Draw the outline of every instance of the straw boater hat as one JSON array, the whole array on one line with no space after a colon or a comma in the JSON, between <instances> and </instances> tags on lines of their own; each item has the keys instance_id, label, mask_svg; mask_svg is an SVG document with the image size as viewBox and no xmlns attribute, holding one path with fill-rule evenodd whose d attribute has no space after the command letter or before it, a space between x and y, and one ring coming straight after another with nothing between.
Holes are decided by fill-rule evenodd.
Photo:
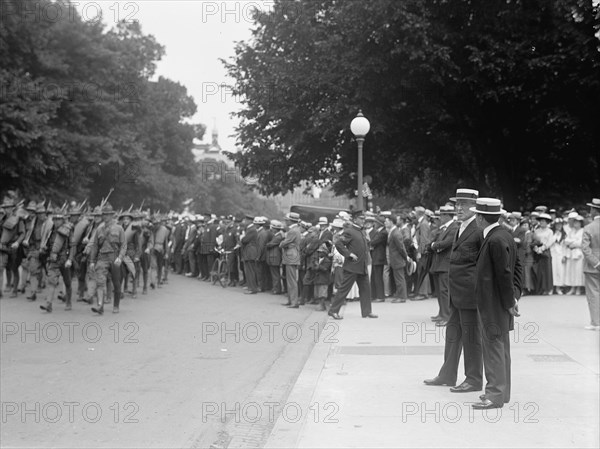
<instances>
[{"instance_id":1,"label":"straw boater hat","mask_svg":"<svg viewBox=\"0 0 600 449\"><path fill-rule=\"evenodd\" d=\"M567 217L567 219L576 219L576 218L579 214L576 212L570 212Z\"/></svg>"},{"instance_id":2,"label":"straw boater hat","mask_svg":"<svg viewBox=\"0 0 600 449\"><path fill-rule=\"evenodd\" d=\"M342 219L338 218L335 218L332 223L332 227L334 228L341 229L344 227L344 223Z\"/></svg>"},{"instance_id":3,"label":"straw boater hat","mask_svg":"<svg viewBox=\"0 0 600 449\"><path fill-rule=\"evenodd\" d=\"M502 205L500 199L490 198L478 198L475 207L470 208L471 211L479 214L492 215L500 215L506 213L506 211L502 209Z\"/></svg>"},{"instance_id":4,"label":"straw boater hat","mask_svg":"<svg viewBox=\"0 0 600 449\"><path fill-rule=\"evenodd\" d=\"M512 212L508 214L508 218L517 218L515 219L519 220L523 217L522 216L521 212Z\"/></svg>"},{"instance_id":5,"label":"straw boater hat","mask_svg":"<svg viewBox=\"0 0 600 449\"><path fill-rule=\"evenodd\" d=\"M597 198L593 198L591 203L586 203L586 205L593 208L600 209L600 199Z\"/></svg>"},{"instance_id":6,"label":"straw boater hat","mask_svg":"<svg viewBox=\"0 0 600 449\"><path fill-rule=\"evenodd\" d=\"M320 217L318 221L318 224L321 225L321 224L328 225L328 221L327 217L323 217L325 216L321 217Z\"/></svg>"},{"instance_id":7,"label":"straw boater hat","mask_svg":"<svg viewBox=\"0 0 600 449\"><path fill-rule=\"evenodd\" d=\"M416 268L417 264L416 263L413 259L409 258L407 264L406 269L407 267L407 274L410 276L414 273L416 272Z\"/></svg>"},{"instance_id":8,"label":"straw boater hat","mask_svg":"<svg viewBox=\"0 0 600 449\"><path fill-rule=\"evenodd\" d=\"M300 221L300 216L298 213L294 212L291 212L285 215L285 220L296 223Z\"/></svg>"},{"instance_id":9,"label":"straw boater hat","mask_svg":"<svg viewBox=\"0 0 600 449\"><path fill-rule=\"evenodd\" d=\"M446 206L446 205L440 207L439 212L440 215L454 215L456 214L455 209L453 206Z\"/></svg>"},{"instance_id":10,"label":"straw boater hat","mask_svg":"<svg viewBox=\"0 0 600 449\"><path fill-rule=\"evenodd\" d=\"M545 213L541 213L538 218L538 220L546 220L549 224L552 220L552 218L549 214Z\"/></svg>"},{"instance_id":11,"label":"straw boater hat","mask_svg":"<svg viewBox=\"0 0 600 449\"><path fill-rule=\"evenodd\" d=\"M480 191L472 189L460 188L456 190L456 196L451 198L450 197L450 201L456 202L458 200L469 200L476 201L479 196L479 192Z\"/></svg>"},{"instance_id":12,"label":"straw boater hat","mask_svg":"<svg viewBox=\"0 0 600 449\"><path fill-rule=\"evenodd\" d=\"M270 227L274 229L281 230L285 229L284 228L283 223L277 220L271 220Z\"/></svg>"}]
</instances>

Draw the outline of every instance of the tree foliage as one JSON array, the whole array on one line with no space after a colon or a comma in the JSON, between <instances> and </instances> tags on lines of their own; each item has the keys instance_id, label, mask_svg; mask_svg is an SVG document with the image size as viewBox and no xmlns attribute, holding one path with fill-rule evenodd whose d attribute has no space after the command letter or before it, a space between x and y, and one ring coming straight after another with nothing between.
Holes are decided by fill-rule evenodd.
<instances>
[{"instance_id":1,"label":"tree foliage","mask_svg":"<svg viewBox=\"0 0 600 449\"><path fill-rule=\"evenodd\" d=\"M244 175L258 175L263 193L287 192L303 180L331 180L337 193L353 194L356 183L357 150L348 125L360 108L373 125L365 141L364 172L372 175L375 194L406 198L409 203L441 204L457 186L476 187L485 195L501 195L508 207L530 206L532 202L567 203L585 199L599 190L598 161L600 134L595 112L600 100L599 8L590 0L423 0L354 2L301 0L292 3L278 0L270 13L256 12L252 40L237 44L235 57L225 65L236 82L236 93L245 99L238 130L242 152L232 156Z\"/></svg>"},{"instance_id":2,"label":"tree foliage","mask_svg":"<svg viewBox=\"0 0 600 449\"><path fill-rule=\"evenodd\" d=\"M196 175L191 152L193 137L202 138L204 127L187 123L196 111L196 105L182 85L161 77L153 81L156 62L162 57L165 49L151 36L143 34L139 23L120 22L108 31L101 22L84 21L68 1L55 2L65 12L60 20L51 20L48 14L38 14L52 3L48 0L19 0L2 5L0 57L2 61L0 80L2 102L0 106L0 193L14 188L27 197L55 199L90 197L90 202L96 204L112 186L116 189L111 199L115 204L126 205L147 199L146 205L156 208L179 207Z\"/></svg>"}]
</instances>

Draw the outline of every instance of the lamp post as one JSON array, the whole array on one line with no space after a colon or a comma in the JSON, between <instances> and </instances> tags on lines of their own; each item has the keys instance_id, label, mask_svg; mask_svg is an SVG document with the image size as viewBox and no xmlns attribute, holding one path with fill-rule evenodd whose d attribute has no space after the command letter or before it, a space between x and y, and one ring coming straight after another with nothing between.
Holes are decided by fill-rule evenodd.
<instances>
[{"instance_id":1,"label":"lamp post","mask_svg":"<svg viewBox=\"0 0 600 449\"><path fill-rule=\"evenodd\" d=\"M358 114L352 121L350 125L351 130L355 137L358 145L358 171L357 210L363 210L363 196L362 192L363 188L363 156L362 158L364 140L370 129L370 124L367 118L362 114L362 110L359 110Z\"/></svg>"}]
</instances>

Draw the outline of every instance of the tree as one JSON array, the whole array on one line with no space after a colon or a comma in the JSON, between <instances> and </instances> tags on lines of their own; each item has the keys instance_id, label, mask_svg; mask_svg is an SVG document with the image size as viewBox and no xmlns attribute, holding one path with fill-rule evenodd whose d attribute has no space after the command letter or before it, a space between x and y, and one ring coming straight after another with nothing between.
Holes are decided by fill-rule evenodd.
<instances>
[{"instance_id":1,"label":"tree","mask_svg":"<svg viewBox=\"0 0 600 449\"><path fill-rule=\"evenodd\" d=\"M348 127L360 108L373 124L365 143L364 172L372 175L375 194L401 196L428 206L440 205L457 186L477 186L483 195L501 195L510 209L535 201L571 201L586 197L600 187L597 171L600 134L592 118L600 97L600 66L597 35L600 21L598 6L583 0L506 1L494 0L480 4L467 0L345 2L301 0L293 10L286 1L276 1L271 13L256 13L252 41L237 44L235 57L224 64L236 83L236 94L244 97L244 107L239 113L238 142L243 151L231 156L245 175L257 175L262 193L288 192L303 180L332 180L335 191L352 195L355 189L356 145Z\"/></svg>"}]
</instances>

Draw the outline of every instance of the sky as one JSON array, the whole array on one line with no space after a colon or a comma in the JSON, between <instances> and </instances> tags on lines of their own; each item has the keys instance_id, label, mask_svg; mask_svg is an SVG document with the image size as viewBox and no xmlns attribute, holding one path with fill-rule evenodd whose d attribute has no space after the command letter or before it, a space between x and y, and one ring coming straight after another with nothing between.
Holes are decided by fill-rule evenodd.
<instances>
[{"instance_id":1,"label":"sky","mask_svg":"<svg viewBox=\"0 0 600 449\"><path fill-rule=\"evenodd\" d=\"M219 59L228 59L234 55L234 41L247 40L251 37L251 9L256 8L267 13L273 2L248 1L159 0L125 1L119 0L79 1L77 7L84 20L95 20L98 14L97 4L102 7L102 19L109 28L119 19L136 20L140 23L144 34L152 34L165 49L166 53L157 65L156 76L160 75L178 82L185 86L197 105L198 111L191 121L207 125L204 141L210 141L215 120L219 133L219 143L224 150L235 151L235 138L231 136L239 121L230 117L230 113L240 109L240 103L223 84L232 84L232 80L227 77L225 69Z\"/></svg>"}]
</instances>

